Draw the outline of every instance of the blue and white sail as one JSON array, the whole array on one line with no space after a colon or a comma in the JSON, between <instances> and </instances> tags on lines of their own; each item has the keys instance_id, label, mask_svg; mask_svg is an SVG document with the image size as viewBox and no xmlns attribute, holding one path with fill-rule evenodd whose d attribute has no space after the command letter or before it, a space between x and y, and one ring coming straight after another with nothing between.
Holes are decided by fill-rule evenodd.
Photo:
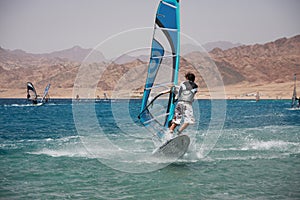
<instances>
[{"instance_id":1,"label":"blue and white sail","mask_svg":"<svg viewBox=\"0 0 300 200\"><path fill-rule=\"evenodd\" d=\"M174 92L168 93L163 92L170 90L173 86L178 84L178 79L180 52L180 23L179 0L162 0L159 4L156 15L151 49L150 58L146 80L139 117L140 121L146 126L159 127L168 127L174 115L175 103L175 96Z\"/></svg>"},{"instance_id":2,"label":"blue and white sail","mask_svg":"<svg viewBox=\"0 0 300 200\"><path fill-rule=\"evenodd\" d=\"M46 87L44 91L44 92L41 102L47 101L46 100L48 96L48 94L51 84L49 83Z\"/></svg>"}]
</instances>

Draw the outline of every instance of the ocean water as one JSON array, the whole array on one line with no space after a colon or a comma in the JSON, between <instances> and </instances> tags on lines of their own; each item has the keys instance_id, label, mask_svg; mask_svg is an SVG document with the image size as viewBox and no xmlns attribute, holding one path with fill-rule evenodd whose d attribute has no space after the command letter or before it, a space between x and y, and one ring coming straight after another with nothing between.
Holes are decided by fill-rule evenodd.
<instances>
[{"instance_id":1,"label":"ocean water","mask_svg":"<svg viewBox=\"0 0 300 200\"><path fill-rule=\"evenodd\" d=\"M193 143L187 155L175 161L151 160L149 156L154 147L151 137L139 123L137 119L139 100L122 100L110 102L78 102L76 106L69 100L62 100L54 99L42 106L33 106L21 99L0 99L0 199L7 199L300 199L300 110L290 110L290 100L262 100L258 102L247 100L226 100L226 112L222 128L213 140L205 140L208 134L214 134L209 131L212 114L211 109L212 103L207 100L198 100L196 105L198 110L197 115L197 125L192 126L186 131L193 139ZM203 155L204 141L211 141L210 149Z\"/></svg>"}]
</instances>

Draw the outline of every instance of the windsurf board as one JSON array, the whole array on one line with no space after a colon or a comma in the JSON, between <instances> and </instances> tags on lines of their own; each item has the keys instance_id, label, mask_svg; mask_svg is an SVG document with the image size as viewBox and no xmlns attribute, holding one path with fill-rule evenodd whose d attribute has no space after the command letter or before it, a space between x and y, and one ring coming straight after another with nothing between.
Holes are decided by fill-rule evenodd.
<instances>
[{"instance_id":1,"label":"windsurf board","mask_svg":"<svg viewBox=\"0 0 300 200\"><path fill-rule=\"evenodd\" d=\"M187 151L190 143L190 138L186 135L179 135L169 140L159 147L154 150L152 154L152 155L156 157L175 158L179 158L183 156Z\"/></svg>"}]
</instances>

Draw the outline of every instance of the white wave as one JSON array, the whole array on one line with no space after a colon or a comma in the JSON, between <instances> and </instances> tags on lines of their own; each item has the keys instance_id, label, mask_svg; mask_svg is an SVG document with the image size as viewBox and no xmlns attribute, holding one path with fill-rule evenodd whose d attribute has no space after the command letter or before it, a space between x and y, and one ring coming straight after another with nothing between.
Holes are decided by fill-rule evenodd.
<instances>
[{"instance_id":1,"label":"white wave","mask_svg":"<svg viewBox=\"0 0 300 200\"><path fill-rule=\"evenodd\" d=\"M38 106L31 103L27 103L25 104L3 104L3 107L35 107ZM63 105L63 106L67 105L71 105L67 103L46 103L42 105L47 106L59 106Z\"/></svg>"},{"instance_id":2,"label":"white wave","mask_svg":"<svg viewBox=\"0 0 300 200\"><path fill-rule=\"evenodd\" d=\"M299 143L283 141L279 140L264 141L254 140L246 144L246 146L242 147L241 150L273 150L286 151L294 147L298 147L298 149L300 145Z\"/></svg>"},{"instance_id":3,"label":"white wave","mask_svg":"<svg viewBox=\"0 0 300 200\"><path fill-rule=\"evenodd\" d=\"M53 157L78 157L93 158L93 156L87 152L84 148L73 148L55 149L50 149L44 148L44 149L34 152L27 152L28 154L41 155L47 155Z\"/></svg>"},{"instance_id":4,"label":"white wave","mask_svg":"<svg viewBox=\"0 0 300 200\"><path fill-rule=\"evenodd\" d=\"M66 142L71 140L75 140L81 138L77 135L72 135L74 136L69 136L56 139L56 140Z\"/></svg>"},{"instance_id":5,"label":"white wave","mask_svg":"<svg viewBox=\"0 0 300 200\"><path fill-rule=\"evenodd\" d=\"M300 111L300 108L298 107L294 108L286 108L286 110L295 111Z\"/></svg>"},{"instance_id":6,"label":"white wave","mask_svg":"<svg viewBox=\"0 0 300 200\"><path fill-rule=\"evenodd\" d=\"M276 159L280 159L288 157L290 155L282 154L276 154L274 155L256 155L240 156L233 156L223 157L219 157L213 158L214 161L218 160L219 161L236 161L251 160L264 159L269 160Z\"/></svg>"},{"instance_id":7,"label":"white wave","mask_svg":"<svg viewBox=\"0 0 300 200\"><path fill-rule=\"evenodd\" d=\"M34 106L36 105L30 104L5 104L2 106L7 107L29 107Z\"/></svg>"},{"instance_id":8,"label":"white wave","mask_svg":"<svg viewBox=\"0 0 300 200\"><path fill-rule=\"evenodd\" d=\"M30 139L24 140L24 139L17 141L20 142L57 142L55 141L62 142L68 142L74 140L76 140L80 137L76 135L77 136L70 136L59 138L54 138L48 137L50 138L34 139Z\"/></svg>"},{"instance_id":9,"label":"white wave","mask_svg":"<svg viewBox=\"0 0 300 200\"><path fill-rule=\"evenodd\" d=\"M174 159L160 158L152 157L151 150L147 151L135 150L135 151L119 149L115 150L103 149L100 147L95 148L93 152L90 152L91 149L86 149L84 146L72 143L71 144L67 144L60 146L56 149L50 148L44 148L40 150L32 152L27 152L28 154L39 155L45 155L53 157L75 157L82 158L97 159L101 162L106 163L114 163L127 164L131 163L134 165L138 165L143 164L147 165L166 164L170 164L174 162L177 163L194 163L199 161L199 159L191 154L192 152L187 153L185 156L179 159Z\"/></svg>"},{"instance_id":10,"label":"white wave","mask_svg":"<svg viewBox=\"0 0 300 200\"><path fill-rule=\"evenodd\" d=\"M203 162L210 162L208 163L219 161L238 161L255 160L262 159L267 160L280 159L287 158L292 154L290 153L280 153L277 152L273 153L259 153L261 154L253 153L255 154L251 153L246 155L240 154L230 154L226 155L222 154L222 156L214 155L212 155L204 157L200 157L199 160Z\"/></svg>"}]
</instances>

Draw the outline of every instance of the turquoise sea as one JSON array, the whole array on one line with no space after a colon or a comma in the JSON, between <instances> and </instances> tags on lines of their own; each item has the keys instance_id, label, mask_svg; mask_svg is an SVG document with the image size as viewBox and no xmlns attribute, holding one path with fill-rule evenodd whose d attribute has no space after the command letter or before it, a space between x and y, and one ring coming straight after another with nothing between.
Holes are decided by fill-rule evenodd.
<instances>
[{"instance_id":1,"label":"turquoise sea","mask_svg":"<svg viewBox=\"0 0 300 200\"><path fill-rule=\"evenodd\" d=\"M150 136L143 131L136 117L139 110L140 100L124 100L92 102L78 102L77 108L72 107L72 100L53 99L47 104L38 107L30 105L24 99L0 99L0 199L281 199L300 199L300 110L289 109L291 101L287 100L262 100L258 102L247 100L226 100L226 110L224 124L210 151L203 155L203 142L208 132L212 114L210 110L212 103L208 100L198 100L197 104L201 117L197 117L199 126L189 127L187 133L193 135L193 144L187 156L171 163L163 160L152 160L147 157L154 148ZM90 109L90 103L95 111L96 120L101 129L94 128L90 116L84 112ZM96 133L99 129L101 134Z\"/></svg>"}]
</instances>

